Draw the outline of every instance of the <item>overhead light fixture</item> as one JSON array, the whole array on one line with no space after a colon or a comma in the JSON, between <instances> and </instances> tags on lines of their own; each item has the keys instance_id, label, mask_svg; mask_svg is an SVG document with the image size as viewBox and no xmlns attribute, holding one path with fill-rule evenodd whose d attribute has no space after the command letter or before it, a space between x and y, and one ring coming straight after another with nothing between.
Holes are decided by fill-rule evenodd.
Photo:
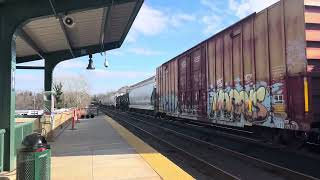
<instances>
[{"instance_id":1,"label":"overhead light fixture","mask_svg":"<svg viewBox=\"0 0 320 180\"><path fill-rule=\"evenodd\" d=\"M87 70L95 70L95 68L93 64L92 55L93 54L89 54L89 63L87 67Z\"/></svg>"},{"instance_id":2,"label":"overhead light fixture","mask_svg":"<svg viewBox=\"0 0 320 180\"><path fill-rule=\"evenodd\" d=\"M105 68L108 68L109 67L109 63L106 57L106 53L105 56L105 60L104 64Z\"/></svg>"}]
</instances>

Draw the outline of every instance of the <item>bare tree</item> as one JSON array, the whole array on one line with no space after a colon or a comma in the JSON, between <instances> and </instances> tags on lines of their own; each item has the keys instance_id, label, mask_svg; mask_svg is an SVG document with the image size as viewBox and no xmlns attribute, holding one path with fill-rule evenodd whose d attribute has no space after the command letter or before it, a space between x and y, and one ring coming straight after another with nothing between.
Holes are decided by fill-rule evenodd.
<instances>
[{"instance_id":1,"label":"bare tree","mask_svg":"<svg viewBox=\"0 0 320 180\"><path fill-rule=\"evenodd\" d=\"M43 107L43 93L37 93L30 91L17 91L16 94L16 109L19 110L32 110L30 109L41 110Z\"/></svg>"},{"instance_id":2,"label":"bare tree","mask_svg":"<svg viewBox=\"0 0 320 180\"><path fill-rule=\"evenodd\" d=\"M54 96L55 96L56 107L58 108L62 108L63 107L62 100L63 91L62 90L63 86L61 82L58 83L56 82L53 83L53 88L55 92Z\"/></svg>"},{"instance_id":3,"label":"bare tree","mask_svg":"<svg viewBox=\"0 0 320 180\"><path fill-rule=\"evenodd\" d=\"M69 108L72 107L84 107L90 104L91 102L91 97L89 93L89 86L86 79L82 76L77 76L73 77L65 77L61 79L54 81L57 83L61 83L63 87L62 88L63 93L62 96L62 101L63 107Z\"/></svg>"}]
</instances>

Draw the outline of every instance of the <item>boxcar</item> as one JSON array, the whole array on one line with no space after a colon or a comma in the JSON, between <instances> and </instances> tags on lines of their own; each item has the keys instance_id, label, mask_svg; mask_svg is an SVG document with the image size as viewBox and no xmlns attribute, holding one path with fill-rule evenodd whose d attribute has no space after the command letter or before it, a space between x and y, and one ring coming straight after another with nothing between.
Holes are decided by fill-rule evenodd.
<instances>
[{"instance_id":1,"label":"boxcar","mask_svg":"<svg viewBox=\"0 0 320 180\"><path fill-rule=\"evenodd\" d=\"M153 111L154 109L154 102L155 78L154 76L152 77L147 79L134 85L130 86L129 95L129 108L132 109L149 110Z\"/></svg>"},{"instance_id":2,"label":"boxcar","mask_svg":"<svg viewBox=\"0 0 320 180\"><path fill-rule=\"evenodd\" d=\"M203 42L165 63L156 69L156 103L155 110L160 113L165 113L170 116L181 117L212 122L220 124L242 127L249 126L255 126L304 131L308 131L313 128L319 128L320 118L320 0L282 0L258 13L254 13Z\"/></svg>"}]
</instances>

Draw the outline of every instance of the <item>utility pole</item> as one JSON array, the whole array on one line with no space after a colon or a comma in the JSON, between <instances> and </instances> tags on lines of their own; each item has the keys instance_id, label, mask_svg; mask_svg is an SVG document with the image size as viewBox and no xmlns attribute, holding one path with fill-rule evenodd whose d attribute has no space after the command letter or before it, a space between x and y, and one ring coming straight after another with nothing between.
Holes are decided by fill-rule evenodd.
<instances>
[{"instance_id":1,"label":"utility pole","mask_svg":"<svg viewBox=\"0 0 320 180\"><path fill-rule=\"evenodd\" d=\"M36 104L35 106L36 102L36 95L34 91L33 93L33 114L35 115L36 112L35 111L36 107L35 109Z\"/></svg>"}]
</instances>

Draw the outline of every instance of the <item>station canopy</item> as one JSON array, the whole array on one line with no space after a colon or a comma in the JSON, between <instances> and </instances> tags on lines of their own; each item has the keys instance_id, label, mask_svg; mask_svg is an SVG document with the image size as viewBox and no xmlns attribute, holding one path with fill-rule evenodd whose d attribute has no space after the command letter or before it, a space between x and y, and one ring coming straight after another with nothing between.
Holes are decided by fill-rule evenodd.
<instances>
[{"instance_id":1,"label":"station canopy","mask_svg":"<svg viewBox=\"0 0 320 180\"><path fill-rule=\"evenodd\" d=\"M36 60L45 59L51 55L54 55L62 60L70 59L90 54L106 51L112 49L119 48L122 44L135 18L141 7L143 0L132 0L130 1L117 1L119 2L108 6L95 9L91 9L68 12L64 14L56 14L54 4L51 3L53 15L41 18L31 20L18 29L16 35L16 53L17 63L27 62Z\"/></svg>"}]
</instances>

